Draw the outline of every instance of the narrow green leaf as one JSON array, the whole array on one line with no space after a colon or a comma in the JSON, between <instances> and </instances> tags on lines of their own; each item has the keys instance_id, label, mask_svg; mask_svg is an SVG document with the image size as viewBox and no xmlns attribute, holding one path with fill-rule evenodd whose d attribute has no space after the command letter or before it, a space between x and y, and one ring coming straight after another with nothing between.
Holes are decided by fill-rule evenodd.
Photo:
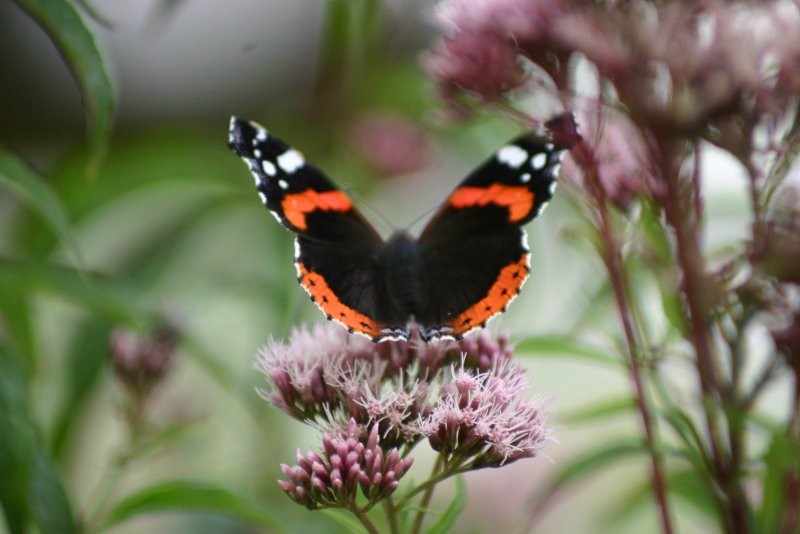
<instances>
[{"instance_id":1,"label":"narrow green leaf","mask_svg":"<svg viewBox=\"0 0 800 534\"><path fill-rule=\"evenodd\" d=\"M5 345L0 343L0 428L2 435L0 442L0 500L8 529L12 533L29 531L31 523L35 524L40 532L62 532L66 534L74 532L74 522L68 499L50 458L45 453L37 426L32 418L28 400L27 378L22 367Z\"/></svg>"},{"instance_id":2,"label":"narrow green leaf","mask_svg":"<svg viewBox=\"0 0 800 534\"><path fill-rule=\"evenodd\" d=\"M626 415L632 412L636 408L636 404L633 398L627 396L623 397L615 398L593 403L588 408L584 408L561 414L560 418L564 423L573 425L578 424L595 422L622 414Z\"/></svg>"},{"instance_id":3,"label":"narrow green leaf","mask_svg":"<svg viewBox=\"0 0 800 534\"><path fill-rule=\"evenodd\" d=\"M555 357L566 356L577 359L581 359L613 366L624 366L625 362L618 356L610 354L603 350L580 343L563 336L536 336L526 338L515 345L515 351L522 356L532 356Z\"/></svg>"},{"instance_id":4,"label":"narrow green leaf","mask_svg":"<svg viewBox=\"0 0 800 534\"><path fill-rule=\"evenodd\" d=\"M573 459L559 470L552 479L533 499L534 514L544 513L551 498L571 484L582 481L593 474L602 470L619 460L635 455L647 453L646 443L641 439L618 440L611 444L600 446L580 456Z\"/></svg>"},{"instance_id":5,"label":"narrow green leaf","mask_svg":"<svg viewBox=\"0 0 800 534\"><path fill-rule=\"evenodd\" d=\"M111 327L108 322L92 317L88 317L79 324L67 350L67 362L64 380L66 386L63 397L59 405L60 409L53 425L51 451L55 458L63 458L73 428L81 422L81 415L85 404L106 367L109 357L109 340Z\"/></svg>"},{"instance_id":6,"label":"narrow green leaf","mask_svg":"<svg viewBox=\"0 0 800 534\"><path fill-rule=\"evenodd\" d=\"M695 509L711 521L718 521L717 510L708 486L695 470L683 470L670 473L666 476L667 485L670 495L677 497ZM620 498L618 503L610 507L605 514L605 518L603 522L609 531L619 530L622 522L632 518L635 513L644 507L654 505L655 501L651 482L644 477L640 480L628 483L629 487Z\"/></svg>"},{"instance_id":7,"label":"narrow green leaf","mask_svg":"<svg viewBox=\"0 0 800 534\"><path fill-rule=\"evenodd\" d=\"M88 136L95 157L90 165L90 171L94 174L106 149L111 128L114 104L114 92L101 55L91 31L86 25L72 3L66 0L16 0L19 5L30 14L47 33L67 62L81 89L84 106L87 112Z\"/></svg>"},{"instance_id":8,"label":"narrow green leaf","mask_svg":"<svg viewBox=\"0 0 800 534\"><path fill-rule=\"evenodd\" d=\"M786 487L792 475L796 477L800 470L800 449L796 443L792 443L782 431L776 430L772 435L772 439L764 457L764 462L766 469L763 482L764 486L763 499L761 506L756 515L757 527L757 532L776 532L781 531L781 516L791 504Z\"/></svg>"},{"instance_id":9,"label":"narrow green leaf","mask_svg":"<svg viewBox=\"0 0 800 534\"><path fill-rule=\"evenodd\" d=\"M40 215L58 238L65 249L73 258L80 267L81 264L80 255L76 240L66 211L57 195L41 177L22 160L10 152L0 148L0 185L4 184L9 188L31 209Z\"/></svg>"},{"instance_id":10,"label":"narrow green leaf","mask_svg":"<svg viewBox=\"0 0 800 534\"><path fill-rule=\"evenodd\" d=\"M102 528L107 529L139 515L171 511L216 513L228 516L250 524L269 529L274 532L287 532L277 516L258 503L221 487L202 482L177 480L163 483L146 488L129 496L117 504L105 518Z\"/></svg>"},{"instance_id":11,"label":"narrow green leaf","mask_svg":"<svg viewBox=\"0 0 800 534\"><path fill-rule=\"evenodd\" d=\"M456 486L456 491L450 503L445 511L438 521L428 529L428 534L446 534L452 531L452 528L466 505L467 497L466 485L461 475L460 475L455 478Z\"/></svg>"},{"instance_id":12,"label":"narrow green leaf","mask_svg":"<svg viewBox=\"0 0 800 534\"><path fill-rule=\"evenodd\" d=\"M341 509L330 508L321 510L322 513L340 525L344 527L345 531L351 533L355 533L366 532L366 529L363 524L359 522L353 514L349 511Z\"/></svg>"},{"instance_id":13,"label":"narrow green leaf","mask_svg":"<svg viewBox=\"0 0 800 534\"><path fill-rule=\"evenodd\" d=\"M605 468L619 460L634 455L642 454L647 452L646 443L641 439L621 440L592 450L585 454L574 459L557 473L552 484L553 487L562 487L585 478L590 475Z\"/></svg>"},{"instance_id":14,"label":"narrow green leaf","mask_svg":"<svg viewBox=\"0 0 800 534\"><path fill-rule=\"evenodd\" d=\"M34 294L38 292L53 294L79 305L112 322L133 323L138 316L135 312L136 302L133 296L107 281L94 280L90 283L81 272L65 267L28 262L19 262L0 258L0 291L12 290L24 295Z\"/></svg>"}]
</instances>

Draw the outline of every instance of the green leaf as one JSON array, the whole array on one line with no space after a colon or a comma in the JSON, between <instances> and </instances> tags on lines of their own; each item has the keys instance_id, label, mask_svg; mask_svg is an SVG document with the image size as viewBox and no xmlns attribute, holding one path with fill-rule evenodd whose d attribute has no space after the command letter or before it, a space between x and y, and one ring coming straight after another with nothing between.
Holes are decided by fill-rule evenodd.
<instances>
[{"instance_id":1,"label":"green leaf","mask_svg":"<svg viewBox=\"0 0 800 534\"><path fill-rule=\"evenodd\" d=\"M65 454L65 446L68 444L72 429L81 422L81 415L87 399L92 392L109 360L109 340L111 327L108 322L91 317L83 320L79 325L68 349L66 371L64 396L59 404L60 409L53 425L51 450L56 458L63 458Z\"/></svg>"},{"instance_id":2,"label":"green leaf","mask_svg":"<svg viewBox=\"0 0 800 534\"><path fill-rule=\"evenodd\" d=\"M106 150L112 123L114 103L114 92L105 68L104 62L91 31L85 24L79 13L68 0L16 0L19 5L30 14L48 34L68 64L81 89L84 106L87 113L88 137L95 156L90 164L90 173L93 175Z\"/></svg>"},{"instance_id":3,"label":"green leaf","mask_svg":"<svg viewBox=\"0 0 800 534\"><path fill-rule=\"evenodd\" d=\"M527 338L516 344L515 351L523 356L534 356L555 357L566 356L619 367L626 365L622 359L597 348L582 344L564 336L536 336Z\"/></svg>"},{"instance_id":4,"label":"green leaf","mask_svg":"<svg viewBox=\"0 0 800 534\"><path fill-rule=\"evenodd\" d=\"M340 525L344 527L345 532L353 533L366 532L366 529L363 524L356 519L352 512L341 509L330 508L321 510L322 513Z\"/></svg>"},{"instance_id":5,"label":"green leaf","mask_svg":"<svg viewBox=\"0 0 800 534\"><path fill-rule=\"evenodd\" d=\"M0 441L0 500L9 532L29 532L31 523L36 524L39 532L61 532L68 534L74 531L74 522L68 499L53 465L43 448L38 429L32 418L28 400L27 377L22 367L5 345L0 344L0 427L2 434Z\"/></svg>"},{"instance_id":6,"label":"green leaf","mask_svg":"<svg viewBox=\"0 0 800 534\"><path fill-rule=\"evenodd\" d=\"M756 532L776 532L780 531L782 515L792 506L791 498L787 491L787 486L792 476L797 477L800 472L800 448L797 443L790 441L783 431L777 430L772 434L772 439L766 452L764 458L766 469L763 482L764 486L762 504L756 515Z\"/></svg>"},{"instance_id":7,"label":"green leaf","mask_svg":"<svg viewBox=\"0 0 800 534\"><path fill-rule=\"evenodd\" d=\"M624 440L620 439L611 444L600 446L572 460L559 470L548 484L534 497L532 514L542 514L547 510L550 499L571 484L579 482L619 460L635 455L647 453L647 446L643 439L636 438Z\"/></svg>"},{"instance_id":8,"label":"green leaf","mask_svg":"<svg viewBox=\"0 0 800 534\"><path fill-rule=\"evenodd\" d=\"M593 402L588 408L584 408L561 414L561 419L564 423L573 425L577 424L594 422L618 415L626 415L633 411L636 407L635 400L625 395L624 397L614 398L599 402Z\"/></svg>"},{"instance_id":9,"label":"green leaf","mask_svg":"<svg viewBox=\"0 0 800 534\"><path fill-rule=\"evenodd\" d=\"M141 313L135 313L136 309L134 295L127 293L120 288L106 281L94 280L89 282L81 272L65 267L27 262L19 262L0 258L0 291L16 291L23 295L30 295L39 292L53 294L79 305L114 323L134 323Z\"/></svg>"},{"instance_id":10,"label":"green leaf","mask_svg":"<svg viewBox=\"0 0 800 534\"><path fill-rule=\"evenodd\" d=\"M106 529L119 524L126 520L144 514L171 511L216 513L228 516L256 526L268 529L273 532L287 532L280 519L265 507L258 503L221 487L202 482L177 480L163 483L146 488L129 496L117 504L109 513L103 522L102 529Z\"/></svg>"},{"instance_id":11,"label":"green leaf","mask_svg":"<svg viewBox=\"0 0 800 534\"><path fill-rule=\"evenodd\" d=\"M0 184L4 184L9 188L31 209L39 214L49 226L67 251L79 266L81 263L79 249L66 211L59 198L46 182L19 158L8 151L0 148Z\"/></svg>"},{"instance_id":12,"label":"green leaf","mask_svg":"<svg viewBox=\"0 0 800 534\"><path fill-rule=\"evenodd\" d=\"M460 475L455 478L456 486L456 491L450 503L444 513L435 524L428 529L428 534L446 534L452 531L453 526L466 505L467 499L467 495L466 486L462 476Z\"/></svg>"},{"instance_id":13,"label":"green leaf","mask_svg":"<svg viewBox=\"0 0 800 534\"><path fill-rule=\"evenodd\" d=\"M596 448L583 455L576 458L569 463L556 474L552 487L562 487L582 479L606 467L620 459L635 455L647 453L646 443L641 439L636 438L624 441L620 440L609 445Z\"/></svg>"},{"instance_id":14,"label":"green leaf","mask_svg":"<svg viewBox=\"0 0 800 534\"><path fill-rule=\"evenodd\" d=\"M683 470L678 472L669 473L666 478L667 486L670 494L679 498L713 521L718 521L717 510L708 486L695 470ZM647 478L637 482L629 484L629 488L620 499L618 504L611 506L605 515L606 531L612 531L619 530L622 522L632 518L635 512L646 506L655 506L655 501L651 483Z\"/></svg>"}]
</instances>

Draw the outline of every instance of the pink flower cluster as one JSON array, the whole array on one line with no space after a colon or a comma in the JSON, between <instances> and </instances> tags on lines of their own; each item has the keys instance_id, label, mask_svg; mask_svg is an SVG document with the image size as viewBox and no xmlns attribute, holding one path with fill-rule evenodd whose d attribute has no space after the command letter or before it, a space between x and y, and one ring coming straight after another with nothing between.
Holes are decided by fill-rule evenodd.
<instances>
[{"instance_id":1,"label":"pink flower cluster","mask_svg":"<svg viewBox=\"0 0 800 534\"><path fill-rule=\"evenodd\" d=\"M371 504L389 496L399 486L399 480L407 471L413 462L412 458L402 459L397 449L393 448L386 453L379 443L378 425L373 425L367 435L352 418L345 429L328 431L324 434L322 455L310 451L304 455L297 449L297 466L280 465L286 479L278 482L281 488L296 502L312 509L338 505L348 507L355 503L358 488Z\"/></svg>"},{"instance_id":2,"label":"pink flower cluster","mask_svg":"<svg viewBox=\"0 0 800 534\"><path fill-rule=\"evenodd\" d=\"M408 465L398 461L398 450L408 452L425 438L442 456L449 471L456 472L484 467L497 467L515 460L536 455L549 434L538 401L524 400L528 382L523 367L509 363L513 352L506 336L493 339L483 331L457 342L424 343L419 339L378 344L347 333L337 325L329 323L295 330L287 343L272 341L259 355L257 366L272 384L272 391L263 393L272 403L297 419L314 422L327 431L322 455L298 455L298 467L283 469L288 479L280 484L294 500L311 507L328 505L353 495L355 480L365 482L363 474L344 476L357 466L369 476L370 484L361 487L365 495L380 498L390 489ZM361 448L365 447L363 461L378 462L372 472L362 464ZM365 445L358 445L368 435Z\"/></svg>"}]
</instances>

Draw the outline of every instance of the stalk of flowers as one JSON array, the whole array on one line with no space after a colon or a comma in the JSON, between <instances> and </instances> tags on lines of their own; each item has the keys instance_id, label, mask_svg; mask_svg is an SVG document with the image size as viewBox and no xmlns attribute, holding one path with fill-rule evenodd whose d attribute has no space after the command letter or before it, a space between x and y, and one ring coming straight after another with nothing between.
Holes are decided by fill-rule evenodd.
<instances>
[{"instance_id":1,"label":"stalk of flowers","mask_svg":"<svg viewBox=\"0 0 800 534\"><path fill-rule=\"evenodd\" d=\"M296 466L281 465L285 478L278 483L292 500L311 509L339 507L352 511L369 530L376 528L365 514L378 502L389 499L413 462L410 452L425 439L440 457L430 478L404 493L403 497L386 508L392 514L401 513L423 491L423 505L413 528L419 530L431 492L438 482L459 473L485 467L499 467L537 454L551 433L543 418L541 401L524 399L529 385L524 369L511 361L512 349L505 334L494 339L484 332L456 341L422 342L417 336L407 341L389 341L378 344L349 334L335 323L297 328L286 342L272 340L259 354L256 365L272 386L263 396L291 416L315 426L323 433L321 452L298 453Z\"/></svg>"},{"instance_id":2,"label":"stalk of flowers","mask_svg":"<svg viewBox=\"0 0 800 534\"><path fill-rule=\"evenodd\" d=\"M449 0L440 3L436 19L445 34L424 61L448 105L460 114L490 102L531 124L538 122L506 101L512 90L538 90L548 112L563 107L575 110L585 139L572 150L565 170L574 187L570 191L596 229L595 243L607 270L617 308L635 396L651 459L651 479L664 533L673 531L659 427L664 422L681 432L689 420L694 435L703 437L702 449L689 439L680 445L705 457L694 467L714 498L722 527L729 532L750 532L759 500L743 490L748 478L766 480L766 465L755 474L744 466L761 460L748 454L745 422L760 395L786 367L796 369L793 328L798 314L797 281L796 208L779 212L774 205L793 191L785 182L800 148L797 96L800 89L800 40L786 37L800 35L800 5L788 0L765 2L571 2L567 0ZM651 353L669 353L668 346L656 346L639 319L643 314L632 295L625 250L639 251L665 293L677 292L683 318L671 318L691 349L696 373L699 418L662 394L654 405L651 392L663 390ZM703 155L710 142L740 161L748 176L753 223L749 241L712 263L703 249L704 227ZM753 329L767 325L776 343L756 382L746 383L742 369L749 354L743 350ZM800 442L800 377L795 373L794 392L787 428L795 446ZM635 215L654 210L660 222L657 239L628 231L646 223ZM799 528L797 515L786 512L780 522L782 529ZM796 491L786 491L786 509L800 505ZM661 407L669 414L661 422L654 414Z\"/></svg>"}]
</instances>

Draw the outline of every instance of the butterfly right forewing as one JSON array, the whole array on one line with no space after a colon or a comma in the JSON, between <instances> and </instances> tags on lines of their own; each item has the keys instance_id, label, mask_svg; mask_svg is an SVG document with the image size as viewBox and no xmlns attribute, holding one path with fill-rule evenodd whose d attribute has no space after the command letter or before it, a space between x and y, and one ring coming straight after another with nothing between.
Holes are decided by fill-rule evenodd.
<instances>
[{"instance_id":1,"label":"butterfly right forewing","mask_svg":"<svg viewBox=\"0 0 800 534\"><path fill-rule=\"evenodd\" d=\"M502 312L517 295L528 276L530 257L523 225L539 214L552 196L563 149L544 139L529 134L520 137L505 145L458 186L423 231L419 239L423 291L428 297L416 317L429 337L460 337L472 330L484 326L489 319Z\"/></svg>"}]
</instances>

